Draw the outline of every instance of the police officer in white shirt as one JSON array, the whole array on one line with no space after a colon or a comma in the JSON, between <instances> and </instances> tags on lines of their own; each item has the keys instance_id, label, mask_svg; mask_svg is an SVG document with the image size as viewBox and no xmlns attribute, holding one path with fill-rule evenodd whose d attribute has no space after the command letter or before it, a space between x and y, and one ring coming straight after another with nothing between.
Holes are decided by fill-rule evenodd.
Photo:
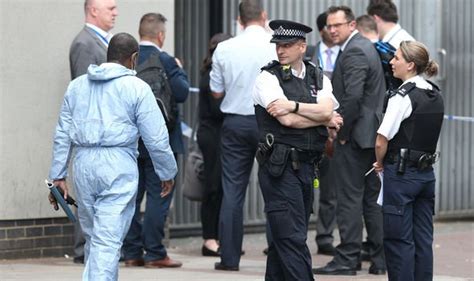
<instances>
[{"instance_id":1,"label":"police officer in white shirt","mask_svg":"<svg viewBox=\"0 0 474 281\"><path fill-rule=\"evenodd\" d=\"M299 23L283 20L274 20L269 23L274 32L271 42L276 43L276 49L279 60L269 63L258 76L255 83L254 94L255 111L259 129L259 147L257 153L257 159L259 163L259 181L265 203L265 210L273 239L269 247L265 280L314 280L311 265L311 254L306 243L308 224L313 202L313 186L317 185L317 164L321 158L328 135L326 125L337 130L342 124L342 118L334 111L339 105L332 93L331 81L323 74L321 69L310 62L303 60L306 49L306 33L311 32L312 28Z\"/></svg>"},{"instance_id":2,"label":"police officer in white shirt","mask_svg":"<svg viewBox=\"0 0 474 281\"><path fill-rule=\"evenodd\" d=\"M427 47L418 42L408 41L403 41L391 62L394 76L402 80L404 84L397 90L392 92L388 101L387 109L381 125L377 132L376 145L376 161L373 166L377 172L383 171L383 214L384 248L389 280L404 280L408 281L433 279L433 219L435 199L435 176L432 165L437 159L436 149L441 130L444 113L444 103L439 88L434 84L424 79L421 75L434 76L438 71L438 65L430 59Z\"/></svg>"}]
</instances>

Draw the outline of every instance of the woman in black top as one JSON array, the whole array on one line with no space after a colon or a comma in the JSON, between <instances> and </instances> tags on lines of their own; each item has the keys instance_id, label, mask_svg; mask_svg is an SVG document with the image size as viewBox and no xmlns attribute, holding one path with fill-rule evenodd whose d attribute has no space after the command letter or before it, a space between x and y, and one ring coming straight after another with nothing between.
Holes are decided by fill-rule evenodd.
<instances>
[{"instance_id":1,"label":"woman in black top","mask_svg":"<svg viewBox=\"0 0 474 281\"><path fill-rule=\"evenodd\" d=\"M209 48L207 56L204 60L201 70L199 105L199 125L197 133L197 139L199 147L202 152L204 160L204 169L206 194L202 202L201 209L202 234L204 241L202 248L202 256L219 256L218 231L218 227L219 215L222 197L221 166L220 146L219 142L220 138L220 131L223 119L223 114L220 110L220 104L222 99L216 99L212 97L209 83L213 52L219 43L232 37L222 33L218 33L212 37L209 43Z\"/></svg>"}]
</instances>

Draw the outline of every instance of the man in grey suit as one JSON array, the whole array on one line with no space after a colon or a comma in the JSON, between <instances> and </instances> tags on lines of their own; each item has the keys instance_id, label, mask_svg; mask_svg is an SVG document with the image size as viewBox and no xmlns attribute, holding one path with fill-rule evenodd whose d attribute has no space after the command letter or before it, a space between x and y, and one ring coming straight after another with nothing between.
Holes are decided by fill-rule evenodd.
<instances>
[{"instance_id":1,"label":"man in grey suit","mask_svg":"<svg viewBox=\"0 0 474 281\"><path fill-rule=\"evenodd\" d=\"M333 74L332 82L334 95L340 103L339 113L344 117L344 124L338 133L337 139L334 143L334 155L332 169L339 175L333 178L337 196L336 218L342 243L337 246L334 259L325 266L314 270L314 274L345 275L356 275L356 271L360 268L360 256L363 226L361 213L363 213L369 240L374 244L370 251L371 263L369 274L385 274L385 262L383 252L382 211L376 203L380 185L374 172L365 177L366 172L371 169L375 156L374 148L377 129L381 121L385 87L385 83L382 67L378 54L373 45L369 40L361 36L356 29L355 17L351 9L347 6L329 7L326 27L334 43L341 46L341 51L338 57Z\"/></svg>"},{"instance_id":2,"label":"man in grey suit","mask_svg":"<svg viewBox=\"0 0 474 281\"><path fill-rule=\"evenodd\" d=\"M112 36L109 32L114 26L116 18L118 14L115 0L85 0L84 6L85 14L85 25L72 42L69 54L71 77L72 80L81 75L85 74L89 65L94 64L99 65L106 61L108 42Z\"/></svg>"},{"instance_id":3,"label":"man in grey suit","mask_svg":"<svg viewBox=\"0 0 474 281\"><path fill-rule=\"evenodd\" d=\"M72 80L86 73L90 64L100 65L106 61L108 42L112 36L109 32L114 26L116 17L118 14L115 0L85 0L84 4L85 18L85 25L75 38L71 44L69 55L71 78ZM78 219L74 230L74 263L84 263L84 248L85 240Z\"/></svg>"}]
</instances>

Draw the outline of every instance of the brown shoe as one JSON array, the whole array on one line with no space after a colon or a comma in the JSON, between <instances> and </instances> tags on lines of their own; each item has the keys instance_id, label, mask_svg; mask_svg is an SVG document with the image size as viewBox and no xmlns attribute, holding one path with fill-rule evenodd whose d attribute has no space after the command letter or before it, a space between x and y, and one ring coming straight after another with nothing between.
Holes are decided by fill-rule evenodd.
<instances>
[{"instance_id":1,"label":"brown shoe","mask_svg":"<svg viewBox=\"0 0 474 281\"><path fill-rule=\"evenodd\" d=\"M164 257L166 258L160 260L156 260L150 261L145 263L145 268L175 268L180 267L182 266L182 262L171 259L169 256Z\"/></svg>"},{"instance_id":2,"label":"brown shoe","mask_svg":"<svg viewBox=\"0 0 474 281\"><path fill-rule=\"evenodd\" d=\"M144 266L145 264L144 260L142 259L128 259L130 260L125 260L124 262L126 267L137 267Z\"/></svg>"}]
</instances>

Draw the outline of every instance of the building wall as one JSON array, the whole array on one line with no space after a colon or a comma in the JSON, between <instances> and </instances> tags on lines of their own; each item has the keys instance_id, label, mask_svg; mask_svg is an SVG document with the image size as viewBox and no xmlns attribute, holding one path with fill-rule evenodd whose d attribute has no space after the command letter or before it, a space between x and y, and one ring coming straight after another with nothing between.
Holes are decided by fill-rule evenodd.
<instances>
[{"instance_id":1,"label":"building wall","mask_svg":"<svg viewBox=\"0 0 474 281\"><path fill-rule=\"evenodd\" d=\"M25 258L72 255L73 227L67 220L62 211L54 212L47 199L48 191L44 183L47 177L51 159L52 139L62 99L70 78L68 55L70 43L83 26L84 22L83 0L53 0L49 1L31 0L0 0L0 166L0 259ZM138 38L138 24L142 15L148 12L160 12L168 18L167 38L164 49L174 54L174 0L117 0L119 15L112 33L127 32Z\"/></svg>"},{"instance_id":2,"label":"building wall","mask_svg":"<svg viewBox=\"0 0 474 281\"><path fill-rule=\"evenodd\" d=\"M0 0L0 135L0 234L0 259L6 257L28 257L54 255L68 252L71 244L71 227L64 218L63 213L53 211L47 201L47 191L43 181L47 176L50 163L52 139L62 97L69 81L68 51L70 43L83 24L83 0L53 0L49 1L31 0ZM434 58L440 62L442 73L436 80L443 89L446 105L446 114L472 117L474 105L471 95L473 71L472 9L473 5L471 0L396 0L402 26L429 47ZM199 81L199 68L206 53L209 36L209 0L118 0L119 15L113 33L125 31L137 37L138 22L142 14L153 11L163 13L168 19L168 32L164 50L177 55L182 60L193 86L197 86ZM469 190L472 182L474 152L471 148L473 136L473 122L447 120L444 126L440 144L442 159L437 168L438 181L436 205L438 216L472 216L474 212L474 193ZM343 4L351 6L357 16L364 13L368 0L263 0L270 19L280 18L300 21L314 27L317 15L332 4ZM200 232L199 204L183 198L180 186L184 175L181 171L178 177L175 198L170 215L171 236L195 234ZM244 208L244 220L247 230L261 228L264 223L263 204L254 167ZM224 32L235 34L238 0L222 0ZM191 94L189 99L182 107L183 121L192 125L197 103L197 95ZM308 38L309 44L314 44L320 38L314 31ZM447 52L446 57L439 55L441 48ZM183 156L179 160L179 165L183 168Z\"/></svg>"},{"instance_id":3,"label":"building wall","mask_svg":"<svg viewBox=\"0 0 474 281\"><path fill-rule=\"evenodd\" d=\"M445 114L455 117L444 119L440 144L441 155L438 170L439 187L436 194L437 216L449 218L474 217L474 193L472 188L474 184L474 151L473 147L474 139L474 100L473 96L474 58L474 38L473 31L474 23L472 15L474 11L474 1L466 0L455 0L453 1L442 1L439 8L443 11L443 20L439 27L442 32L441 42L437 49L439 62L441 66L439 78L439 82L443 93L445 104ZM461 119L455 116L467 117Z\"/></svg>"},{"instance_id":4,"label":"building wall","mask_svg":"<svg viewBox=\"0 0 474 281\"><path fill-rule=\"evenodd\" d=\"M432 79L441 86L446 104L446 114L460 116L473 117L472 81L474 64L473 57L472 18L473 2L469 0L457 0L453 1L441 0L394 0L399 12L399 23L410 33L429 48L432 57L440 64L441 74ZM474 121L445 120L440 141L441 160L435 167L437 176L436 213L437 217L447 217L474 216L474 192L471 192L474 155L472 147ZM365 14L369 0L262 0L269 19L282 19L295 20L316 28L316 16L332 5L349 5L357 16ZM210 1L206 0L189 1L177 0L177 17L184 18L183 22L177 22L177 29L182 29L180 36L176 38L178 56L194 57L200 54L199 60L205 57L207 47L205 39L209 40L209 31L197 24L207 18L193 12L193 6L199 5L199 10L207 11ZM248 189L244 211L246 215L244 222L246 226L264 223L264 218L257 178L254 169ZM175 196L176 208L172 214L179 213L172 221L172 226L186 228L199 226L199 217L195 215L199 204L189 202L181 196ZM223 32L235 35L238 31L237 21L239 0L223 0ZM198 100L192 96L184 106L184 121L191 123L193 111ZM194 63L185 66L194 86L199 82L199 64L193 59ZM318 32L313 32L307 36L308 44L314 44L320 40ZM446 51L446 57L440 54ZM317 199L314 207L317 209Z\"/></svg>"},{"instance_id":5,"label":"building wall","mask_svg":"<svg viewBox=\"0 0 474 281\"><path fill-rule=\"evenodd\" d=\"M83 0L52 1L1 0L0 52L0 88L1 92L0 107L0 193L0 220L40 218L63 216L61 212L54 212L47 201L47 190L43 180L47 177L51 159L52 138L62 98L70 78L68 55L70 43L83 26L84 21ZM165 15L169 20L167 24L168 30L164 49L174 54L174 0L117 0L119 13L113 33L127 32L138 38L138 22L144 13L158 11Z\"/></svg>"}]
</instances>

